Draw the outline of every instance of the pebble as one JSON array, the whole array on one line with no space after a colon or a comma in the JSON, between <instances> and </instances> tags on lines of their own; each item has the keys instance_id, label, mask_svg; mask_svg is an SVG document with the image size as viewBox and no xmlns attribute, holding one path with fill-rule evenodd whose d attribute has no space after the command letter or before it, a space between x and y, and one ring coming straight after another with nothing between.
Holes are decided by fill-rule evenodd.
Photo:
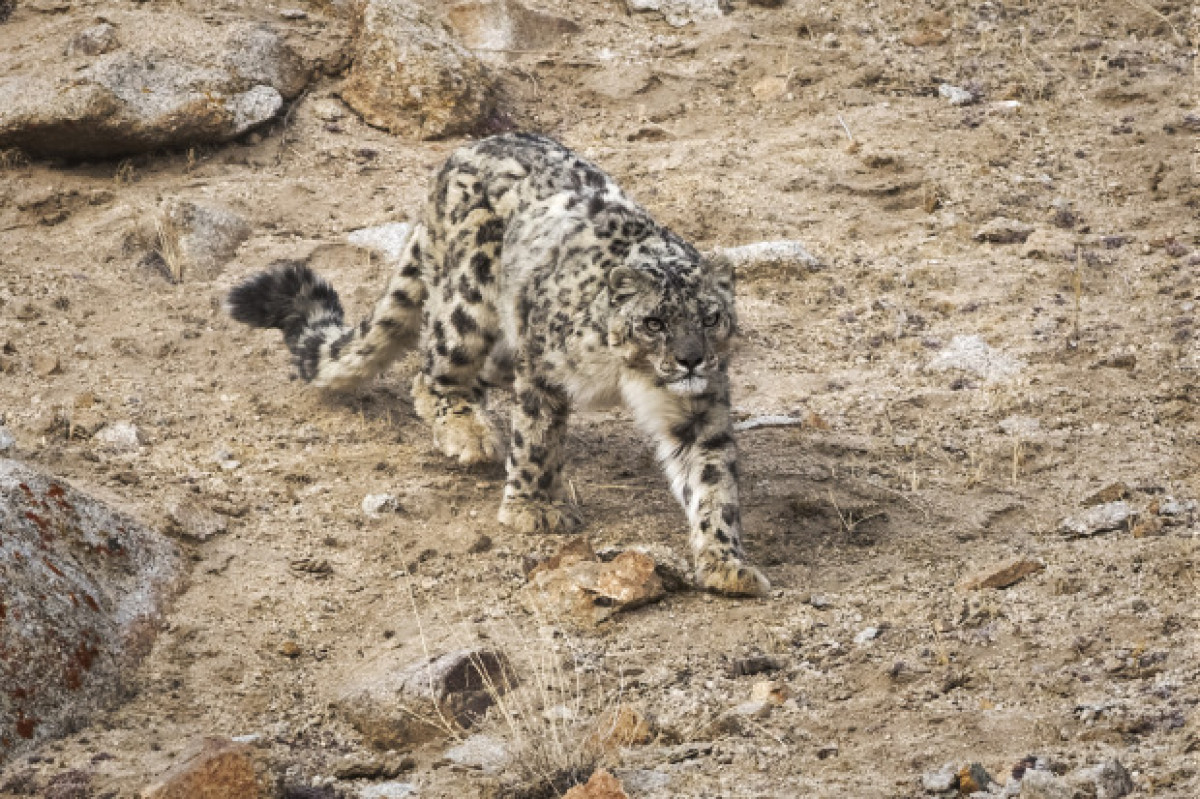
<instances>
[{"instance_id":1,"label":"pebble","mask_svg":"<svg viewBox=\"0 0 1200 799\"><path fill-rule=\"evenodd\" d=\"M864 644L878 637L881 632L879 628L875 627L867 627L857 634L854 639L855 643L860 644Z\"/></svg>"},{"instance_id":2,"label":"pebble","mask_svg":"<svg viewBox=\"0 0 1200 799\"><path fill-rule=\"evenodd\" d=\"M964 106L972 104L976 102L978 98L976 94L969 90L949 84L945 83L938 86L939 95L949 101L952 106Z\"/></svg>"},{"instance_id":3,"label":"pebble","mask_svg":"<svg viewBox=\"0 0 1200 799\"><path fill-rule=\"evenodd\" d=\"M0 426L0 453L5 453L13 449L16 444L16 440L12 433L4 426Z\"/></svg>"},{"instance_id":4,"label":"pebble","mask_svg":"<svg viewBox=\"0 0 1200 799\"><path fill-rule=\"evenodd\" d=\"M95 439L107 449L119 452L135 451L143 444L143 437L139 428L133 423L126 421L120 421L107 424L96 433Z\"/></svg>"},{"instance_id":5,"label":"pebble","mask_svg":"<svg viewBox=\"0 0 1200 799\"><path fill-rule=\"evenodd\" d=\"M1093 506L1111 503L1126 499L1130 496L1130 488L1123 482L1118 481L1111 484L1083 500L1082 504L1086 506Z\"/></svg>"},{"instance_id":6,"label":"pebble","mask_svg":"<svg viewBox=\"0 0 1200 799\"><path fill-rule=\"evenodd\" d=\"M228 523L225 517L212 511L190 497L186 497L170 501L167 506L168 518L180 534L202 542L213 536L227 531Z\"/></svg>"},{"instance_id":7,"label":"pebble","mask_svg":"<svg viewBox=\"0 0 1200 799\"><path fill-rule=\"evenodd\" d=\"M1120 799L1133 791L1134 787L1131 776L1119 760L1114 758L1109 760L1092 770L1090 776L1096 787L1096 799Z\"/></svg>"},{"instance_id":8,"label":"pebble","mask_svg":"<svg viewBox=\"0 0 1200 799\"><path fill-rule=\"evenodd\" d=\"M305 11L300 9L288 8L280 11L280 15L283 19L292 20L302 20L307 18L309 14Z\"/></svg>"},{"instance_id":9,"label":"pebble","mask_svg":"<svg viewBox=\"0 0 1200 799\"><path fill-rule=\"evenodd\" d=\"M398 512L400 508L399 502L395 496L387 493L371 494L364 497L361 504L362 511L368 518L377 519L382 518L385 514Z\"/></svg>"},{"instance_id":10,"label":"pebble","mask_svg":"<svg viewBox=\"0 0 1200 799\"><path fill-rule=\"evenodd\" d=\"M445 758L458 765L481 771L486 774L495 774L503 770L511 760L511 756L505 744L501 739L485 734L475 734L445 752Z\"/></svg>"},{"instance_id":11,"label":"pebble","mask_svg":"<svg viewBox=\"0 0 1200 799\"><path fill-rule=\"evenodd\" d=\"M388 782L378 783L360 788L357 794L357 799L404 799L417 795L417 787L414 783L398 782Z\"/></svg>"},{"instance_id":12,"label":"pebble","mask_svg":"<svg viewBox=\"0 0 1200 799\"><path fill-rule=\"evenodd\" d=\"M1038 770L1030 770L1025 773L1021 781L1021 799L1074 799L1074 789L1064 781L1048 771Z\"/></svg>"},{"instance_id":13,"label":"pebble","mask_svg":"<svg viewBox=\"0 0 1200 799\"><path fill-rule=\"evenodd\" d=\"M33 365L33 370L39 377L48 377L54 375L61 374L62 370L61 364L58 358L52 355L42 355L34 358Z\"/></svg>"},{"instance_id":14,"label":"pebble","mask_svg":"<svg viewBox=\"0 0 1200 799\"><path fill-rule=\"evenodd\" d=\"M980 763L971 763L958 771L958 788L961 794L970 794L987 790L989 785L996 782Z\"/></svg>"},{"instance_id":15,"label":"pebble","mask_svg":"<svg viewBox=\"0 0 1200 799\"><path fill-rule=\"evenodd\" d=\"M751 700L758 702L767 702L777 705L781 705L790 697L792 692L784 682L777 680L764 680L755 683L751 690Z\"/></svg>"},{"instance_id":16,"label":"pebble","mask_svg":"<svg viewBox=\"0 0 1200 799\"><path fill-rule=\"evenodd\" d=\"M954 764L946 764L937 771L924 774L921 779L922 788L929 793L943 793L958 787L958 772Z\"/></svg>"}]
</instances>

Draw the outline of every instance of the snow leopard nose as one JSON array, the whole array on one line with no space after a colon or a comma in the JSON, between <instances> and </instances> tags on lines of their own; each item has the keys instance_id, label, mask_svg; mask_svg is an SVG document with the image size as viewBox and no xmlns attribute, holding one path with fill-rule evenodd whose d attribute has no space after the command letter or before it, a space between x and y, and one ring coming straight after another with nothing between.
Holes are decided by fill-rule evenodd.
<instances>
[{"instance_id":1,"label":"snow leopard nose","mask_svg":"<svg viewBox=\"0 0 1200 799\"><path fill-rule=\"evenodd\" d=\"M688 336L676 343L673 349L675 358L678 364L689 371L693 371L704 361L704 352L703 341L697 336Z\"/></svg>"}]
</instances>

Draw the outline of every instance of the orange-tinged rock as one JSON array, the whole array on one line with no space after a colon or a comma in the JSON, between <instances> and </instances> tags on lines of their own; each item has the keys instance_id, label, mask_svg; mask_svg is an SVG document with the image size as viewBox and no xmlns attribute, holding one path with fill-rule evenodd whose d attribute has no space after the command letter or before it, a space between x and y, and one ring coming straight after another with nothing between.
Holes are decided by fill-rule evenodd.
<instances>
[{"instance_id":1,"label":"orange-tinged rock","mask_svg":"<svg viewBox=\"0 0 1200 799\"><path fill-rule=\"evenodd\" d=\"M661 599L666 593L662 580L656 572L656 562L650 555L633 550L624 551L608 562L597 561L586 539L575 539L549 560L534 567L530 572L529 595L532 603L541 611L587 623L596 623L608 619L616 612L635 608Z\"/></svg>"},{"instance_id":2,"label":"orange-tinged rock","mask_svg":"<svg viewBox=\"0 0 1200 799\"><path fill-rule=\"evenodd\" d=\"M272 794L255 760L252 747L223 738L207 738L180 762L169 770L159 782L145 789L141 795L141 799L268 799Z\"/></svg>"},{"instance_id":3,"label":"orange-tinged rock","mask_svg":"<svg viewBox=\"0 0 1200 799\"><path fill-rule=\"evenodd\" d=\"M597 769L586 784L574 786L561 799L629 799L620 782L605 769Z\"/></svg>"},{"instance_id":4,"label":"orange-tinged rock","mask_svg":"<svg viewBox=\"0 0 1200 799\"><path fill-rule=\"evenodd\" d=\"M987 571L963 583L961 587L965 590L977 590L985 588L1003 589L1011 586L1029 576L1045 569L1045 563L1027 558L1018 558L1007 563Z\"/></svg>"}]
</instances>

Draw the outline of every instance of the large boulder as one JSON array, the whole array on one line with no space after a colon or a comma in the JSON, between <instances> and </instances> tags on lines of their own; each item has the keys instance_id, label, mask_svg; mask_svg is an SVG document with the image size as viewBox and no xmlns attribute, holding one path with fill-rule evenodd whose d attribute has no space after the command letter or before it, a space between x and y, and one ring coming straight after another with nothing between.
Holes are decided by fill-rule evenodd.
<instances>
[{"instance_id":1,"label":"large boulder","mask_svg":"<svg viewBox=\"0 0 1200 799\"><path fill-rule=\"evenodd\" d=\"M481 61L457 41L445 23L411 0L366 0L361 10L353 67L341 91L342 99L369 124L408 138L433 139L481 131L495 112L495 79Z\"/></svg>"},{"instance_id":2,"label":"large boulder","mask_svg":"<svg viewBox=\"0 0 1200 799\"><path fill-rule=\"evenodd\" d=\"M112 34L103 47L73 46L80 35L62 25L52 30L38 51L16 62L21 66L0 78L0 148L17 147L32 155L86 158L119 156L150 150L229 141L276 117L288 99L298 95L310 79L307 65L270 26L245 24L230 26L220 33L192 17L147 11L121 17L123 24L107 26Z\"/></svg>"},{"instance_id":3,"label":"large boulder","mask_svg":"<svg viewBox=\"0 0 1200 799\"><path fill-rule=\"evenodd\" d=\"M0 687L0 763L43 739L75 730L97 709L110 705L122 695L129 675L151 643L166 602L179 585L182 571L177 545L125 515L54 478L7 459L0 459Z\"/></svg>"}]
</instances>

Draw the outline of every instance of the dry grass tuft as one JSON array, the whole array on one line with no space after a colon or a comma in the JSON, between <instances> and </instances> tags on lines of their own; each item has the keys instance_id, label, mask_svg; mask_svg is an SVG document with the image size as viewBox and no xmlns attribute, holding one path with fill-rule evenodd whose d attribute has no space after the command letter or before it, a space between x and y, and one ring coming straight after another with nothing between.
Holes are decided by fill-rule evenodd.
<instances>
[{"instance_id":1,"label":"dry grass tuft","mask_svg":"<svg viewBox=\"0 0 1200 799\"><path fill-rule=\"evenodd\" d=\"M184 259L180 242L180 231L169 215L164 213L155 219L155 231L154 254L158 256L169 279L176 283L182 282L184 269Z\"/></svg>"}]
</instances>

